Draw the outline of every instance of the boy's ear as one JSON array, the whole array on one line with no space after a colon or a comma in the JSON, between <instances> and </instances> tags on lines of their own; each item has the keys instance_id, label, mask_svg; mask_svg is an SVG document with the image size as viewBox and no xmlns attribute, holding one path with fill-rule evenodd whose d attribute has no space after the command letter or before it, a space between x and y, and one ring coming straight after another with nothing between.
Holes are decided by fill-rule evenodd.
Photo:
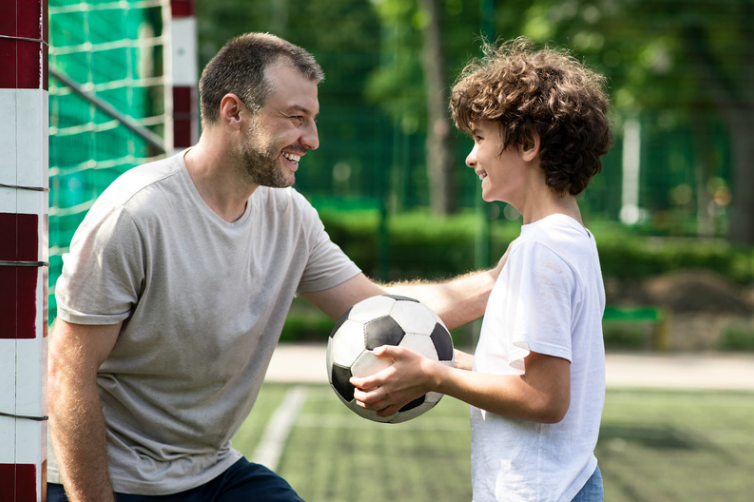
<instances>
[{"instance_id":1,"label":"boy's ear","mask_svg":"<svg viewBox=\"0 0 754 502\"><path fill-rule=\"evenodd\" d=\"M529 162L535 159L539 153L540 147L540 135L536 132L532 132L531 136L525 140L523 144L519 147L523 160Z\"/></svg>"}]
</instances>

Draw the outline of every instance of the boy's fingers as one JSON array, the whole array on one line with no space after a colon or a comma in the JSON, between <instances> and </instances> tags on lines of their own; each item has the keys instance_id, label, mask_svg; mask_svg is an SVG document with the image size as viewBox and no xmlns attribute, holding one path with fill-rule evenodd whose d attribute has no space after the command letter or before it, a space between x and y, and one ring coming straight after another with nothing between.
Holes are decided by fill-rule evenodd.
<instances>
[{"instance_id":1,"label":"boy's fingers","mask_svg":"<svg viewBox=\"0 0 754 502\"><path fill-rule=\"evenodd\" d=\"M371 352L378 357L396 357L400 352L400 348L396 346L392 345L384 345L377 347Z\"/></svg>"}]
</instances>

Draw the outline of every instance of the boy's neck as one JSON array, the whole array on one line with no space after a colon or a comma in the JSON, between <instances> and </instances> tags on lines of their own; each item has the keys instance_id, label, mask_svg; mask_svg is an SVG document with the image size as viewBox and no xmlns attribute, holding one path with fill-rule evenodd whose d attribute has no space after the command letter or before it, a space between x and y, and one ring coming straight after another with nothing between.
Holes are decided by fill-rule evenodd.
<instances>
[{"instance_id":1,"label":"boy's neck","mask_svg":"<svg viewBox=\"0 0 754 502\"><path fill-rule=\"evenodd\" d=\"M542 197L538 197L526 208L522 212L523 220L523 224L533 223L546 217L555 214L563 214L572 218L583 226L580 210L576 198L570 194L562 195L554 192L548 187Z\"/></svg>"}]
</instances>

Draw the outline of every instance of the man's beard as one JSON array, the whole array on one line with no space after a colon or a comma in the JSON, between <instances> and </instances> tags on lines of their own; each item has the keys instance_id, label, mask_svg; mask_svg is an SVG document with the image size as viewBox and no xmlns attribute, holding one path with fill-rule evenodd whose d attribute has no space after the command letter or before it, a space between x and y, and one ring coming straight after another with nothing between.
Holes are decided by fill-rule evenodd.
<instances>
[{"instance_id":1,"label":"man's beard","mask_svg":"<svg viewBox=\"0 0 754 502\"><path fill-rule=\"evenodd\" d=\"M281 152L274 144L266 145L260 144L253 127L250 127L246 135L246 141L240 148L240 153L245 171L253 183L262 186L284 188L294 184L286 178L281 171L279 164L279 159Z\"/></svg>"}]
</instances>

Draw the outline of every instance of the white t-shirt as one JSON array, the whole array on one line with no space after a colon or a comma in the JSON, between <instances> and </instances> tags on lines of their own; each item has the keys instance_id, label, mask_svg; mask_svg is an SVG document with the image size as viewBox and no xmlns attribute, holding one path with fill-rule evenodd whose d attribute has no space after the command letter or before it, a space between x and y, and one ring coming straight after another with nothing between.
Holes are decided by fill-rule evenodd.
<instances>
[{"instance_id":1,"label":"white t-shirt","mask_svg":"<svg viewBox=\"0 0 754 502\"><path fill-rule=\"evenodd\" d=\"M296 190L259 187L250 197L244 214L235 222L224 221L205 204L189 176L182 154L132 169L115 181L99 198L75 234L56 288L58 317L72 323L103 325L124 322L114 349L99 370L97 381L106 421L108 464L114 491L157 496L194 488L216 477L242 456L229 443L253 406L295 293L332 288L360 271L329 238L314 208ZM52 482L60 482L58 469L51 449L47 478Z\"/></svg>"},{"instance_id":2,"label":"white t-shirt","mask_svg":"<svg viewBox=\"0 0 754 502\"><path fill-rule=\"evenodd\" d=\"M597 461L593 452L597 441L605 393L604 348L601 323L605 302L604 288L595 241L589 232L571 217L555 214L522 227L521 234L513 243L508 259L489 297L474 361L474 371L493 374L521 374L525 372L524 359L530 351L570 360L571 394L570 407L564 419L558 424L540 424L505 417L471 407L473 502L566 502L572 500L596 469Z\"/></svg>"}]
</instances>

